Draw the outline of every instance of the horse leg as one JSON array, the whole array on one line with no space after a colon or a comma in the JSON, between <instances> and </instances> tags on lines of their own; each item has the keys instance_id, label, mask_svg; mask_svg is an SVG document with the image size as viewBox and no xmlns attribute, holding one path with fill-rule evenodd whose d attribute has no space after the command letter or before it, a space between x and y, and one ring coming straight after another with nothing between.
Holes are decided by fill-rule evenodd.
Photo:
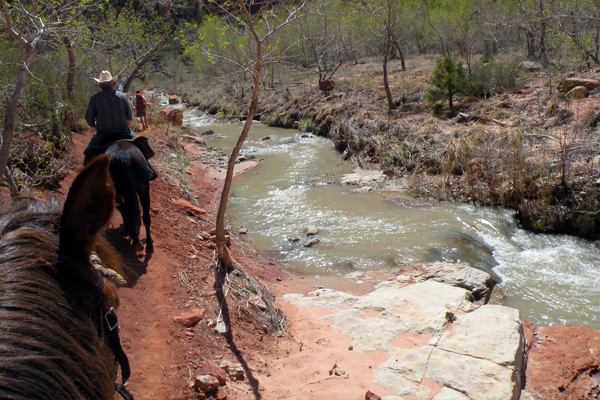
<instances>
[{"instance_id":1,"label":"horse leg","mask_svg":"<svg viewBox=\"0 0 600 400\"><path fill-rule=\"evenodd\" d=\"M147 249L152 250L153 248L153 241L151 237L150 228L151 223L150 210L150 202L149 185L141 186L141 190L138 193L142 207L142 218L144 225L146 233L146 237Z\"/></svg>"},{"instance_id":2,"label":"horse leg","mask_svg":"<svg viewBox=\"0 0 600 400\"><path fill-rule=\"evenodd\" d=\"M123 221L124 230L123 234L131 240L133 245L139 244L140 213L137 196L134 190L130 194L122 197L123 204L120 209Z\"/></svg>"}]
</instances>

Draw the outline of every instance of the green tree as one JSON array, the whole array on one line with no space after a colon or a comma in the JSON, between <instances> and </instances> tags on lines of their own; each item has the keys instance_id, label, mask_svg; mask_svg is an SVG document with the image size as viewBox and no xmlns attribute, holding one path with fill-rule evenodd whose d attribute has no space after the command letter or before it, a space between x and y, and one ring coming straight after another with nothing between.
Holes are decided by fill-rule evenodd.
<instances>
[{"instance_id":1,"label":"green tree","mask_svg":"<svg viewBox=\"0 0 600 400\"><path fill-rule=\"evenodd\" d=\"M170 40L173 36L174 27L167 18L157 15L139 15L131 8L125 8L118 11L108 8L94 16L96 20L93 27L93 34L92 39L95 46L99 45L102 50L99 54L101 58L108 58L108 68L103 67L99 69L108 69L114 74L119 74L124 93L128 91L134 79L142 77L146 74L145 67Z\"/></svg>"},{"instance_id":2,"label":"green tree","mask_svg":"<svg viewBox=\"0 0 600 400\"><path fill-rule=\"evenodd\" d=\"M80 27L79 21L84 13L90 6L89 1L71 2L65 3L48 0L28 1L20 1L16 2L0 0L0 34L9 38L22 52L22 57L12 95L7 99L2 134L2 144L0 148L0 177L5 175L11 189L11 195L18 195L11 176L7 171L7 165L14 134L14 124L15 116L25 82L30 73L30 66L39 49L63 38L78 34Z\"/></svg>"},{"instance_id":3,"label":"green tree","mask_svg":"<svg viewBox=\"0 0 600 400\"><path fill-rule=\"evenodd\" d=\"M201 43L193 45L207 56L209 62L214 62L216 58L223 58L240 68L243 72L251 75L253 83L252 98L244 126L236 144L229 158L227 171L216 219L216 243L219 262L219 267L226 272L230 272L235 268L235 264L226 246L225 227L225 215L236 159L247 136L251 127L258 105L262 71L267 66L284 62L283 57L287 49L280 46L279 32L305 15L306 2L297 3L287 8L284 1L279 4L279 8L275 10L269 7L262 0L238 1L237 5L227 2L220 3L216 2L211 3L220 8L220 13L226 17L216 19L221 25L219 30L225 38L228 32L234 32L240 37L245 37L249 47L241 48L243 57L239 59L227 59L223 53L215 52L217 50L231 47L229 40L218 42L207 41L204 37L199 37Z\"/></svg>"},{"instance_id":4,"label":"green tree","mask_svg":"<svg viewBox=\"0 0 600 400\"><path fill-rule=\"evenodd\" d=\"M368 28L366 34L374 38L374 42L380 44L382 56L382 67L384 88L389 112L395 107L389 83L388 68L388 62L392 51L395 47L399 52L402 64L402 69L405 69L403 52L395 34L400 24L402 10L401 6L404 2L396 0L384 0L366 1L356 0L355 4L357 8L363 15L365 22L364 26Z\"/></svg>"},{"instance_id":5,"label":"green tree","mask_svg":"<svg viewBox=\"0 0 600 400\"><path fill-rule=\"evenodd\" d=\"M466 92L468 84L468 80L461 62L455 62L450 56L446 56L442 60L438 62L435 69L432 74L429 81L433 86L426 94L426 100L431 103L436 104L447 99L450 113L452 116L454 113L454 100L456 96Z\"/></svg>"}]
</instances>

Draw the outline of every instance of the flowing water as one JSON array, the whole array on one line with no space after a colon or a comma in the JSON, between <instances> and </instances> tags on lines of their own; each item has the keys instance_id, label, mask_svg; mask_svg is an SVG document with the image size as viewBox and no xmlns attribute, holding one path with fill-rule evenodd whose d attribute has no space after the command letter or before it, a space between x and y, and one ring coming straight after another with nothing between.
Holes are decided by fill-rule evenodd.
<instances>
[{"instance_id":1,"label":"flowing water","mask_svg":"<svg viewBox=\"0 0 600 400\"><path fill-rule=\"evenodd\" d=\"M229 209L233 227L245 226L248 230L248 238L261 254L276 259L298 274L342 274L358 270L389 269L420 262L446 261L462 263L486 270L501 280L500 287L505 296L503 304L519 309L523 317L538 325L582 324L600 330L600 251L590 242L569 236L533 234L519 228L515 221L513 212L508 210L451 203L424 203L411 199L400 190L389 190L382 192L358 193L355 186L339 185L342 176L353 172L354 167L351 163L343 161L327 139L255 123L240 153L262 161L259 165L242 176L234 178ZM183 122L197 132L213 129L215 133L206 137L209 146L230 153L242 129L242 124L218 122L193 110L185 110ZM317 226L320 243L311 247L302 246L309 240L304 231L310 225Z\"/></svg>"}]
</instances>

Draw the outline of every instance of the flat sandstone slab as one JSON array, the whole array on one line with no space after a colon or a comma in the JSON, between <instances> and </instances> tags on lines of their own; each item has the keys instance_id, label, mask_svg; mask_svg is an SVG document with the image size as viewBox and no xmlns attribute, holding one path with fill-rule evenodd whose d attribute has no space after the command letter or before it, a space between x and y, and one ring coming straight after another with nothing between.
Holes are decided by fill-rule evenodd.
<instances>
[{"instance_id":1,"label":"flat sandstone slab","mask_svg":"<svg viewBox=\"0 0 600 400\"><path fill-rule=\"evenodd\" d=\"M396 278L381 283L371 292L360 297L329 289L320 289L306 295L285 295L284 299L299 305L331 310L329 314L322 317L333 322L333 329L350 337L353 351L359 353L382 351L389 355L388 360L373 368L373 382L392 391L395 395L382 398L390 400L403 396L437 400L470 398L479 400L494 399L510 400L519 398L523 367L524 341L523 330L518 310L496 305L480 305L472 302L475 298L474 293L491 286L492 278L484 272L460 265L434 263L401 270Z\"/></svg>"}]
</instances>

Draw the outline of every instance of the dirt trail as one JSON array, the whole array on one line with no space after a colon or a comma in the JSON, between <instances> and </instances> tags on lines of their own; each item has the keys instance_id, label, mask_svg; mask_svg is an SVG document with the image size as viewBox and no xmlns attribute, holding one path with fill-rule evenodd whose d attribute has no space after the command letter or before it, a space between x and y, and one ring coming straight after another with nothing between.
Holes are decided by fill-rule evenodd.
<instances>
[{"instance_id":1,"label":"dirt trail","mask_svg":"<svg viewBox=\"0 0 600 400\"><path fill-rule=\"evenodd\" d=\"M121 238L121 217L115 214L106 232L107 237L122 255L131 269L128 275L128 286L120 289L121 305L119 312L123 346L130 360L132 375L127 386L136 399L193 399L202 398L189 384L203 369L206 361L237 363L244 371L244 379L239 381L229 380L214 396L221 399L362 399L367 389L387 394L385 389L371 385L371 366L384 361L382 354L359 355L348 350L350 339L332 331L330 322L316 320L316 310L302 309L289 303L278 301L277 305L285 310L288 330L293 337L266 333L265 326L252 317L253 309L246 299L237 297L231 291L226 298L231 336L216 334L210 323L223 315L223 309L215 292L215 270L211 268L213 257L211 242L200 238L213 227L222 183L219 175L203 164L202 149L194 144L185 144L189 162L184 171L175 171L162 154L170 154L170 140L163 131L151 126L144 134L148 136L156 148L163 148L152 162L161 176L151 183L151 215L155 251L148 255L143 248L135 249ZM320 284L360 294L370 291L371 284L355 285L344 279L332 277L317 280L291 276L272 261L264 259L248 244L233 235L230 249L233 256L256 281L258 286L268 285L278 299L282 293L307 293ZM92 133L73 134L75 166L63 184L66 189L80 168L83 150ZM183 188L198 197L200 207L207 210L207 215L197 217L170 202L174 198L186 198ZM191 329L173 322L173 317L190 313L194 309L204 309L204 319ZM328 372L336 361L342 361L350 377L329 376Z\"/></svg>"}]
</instances>

